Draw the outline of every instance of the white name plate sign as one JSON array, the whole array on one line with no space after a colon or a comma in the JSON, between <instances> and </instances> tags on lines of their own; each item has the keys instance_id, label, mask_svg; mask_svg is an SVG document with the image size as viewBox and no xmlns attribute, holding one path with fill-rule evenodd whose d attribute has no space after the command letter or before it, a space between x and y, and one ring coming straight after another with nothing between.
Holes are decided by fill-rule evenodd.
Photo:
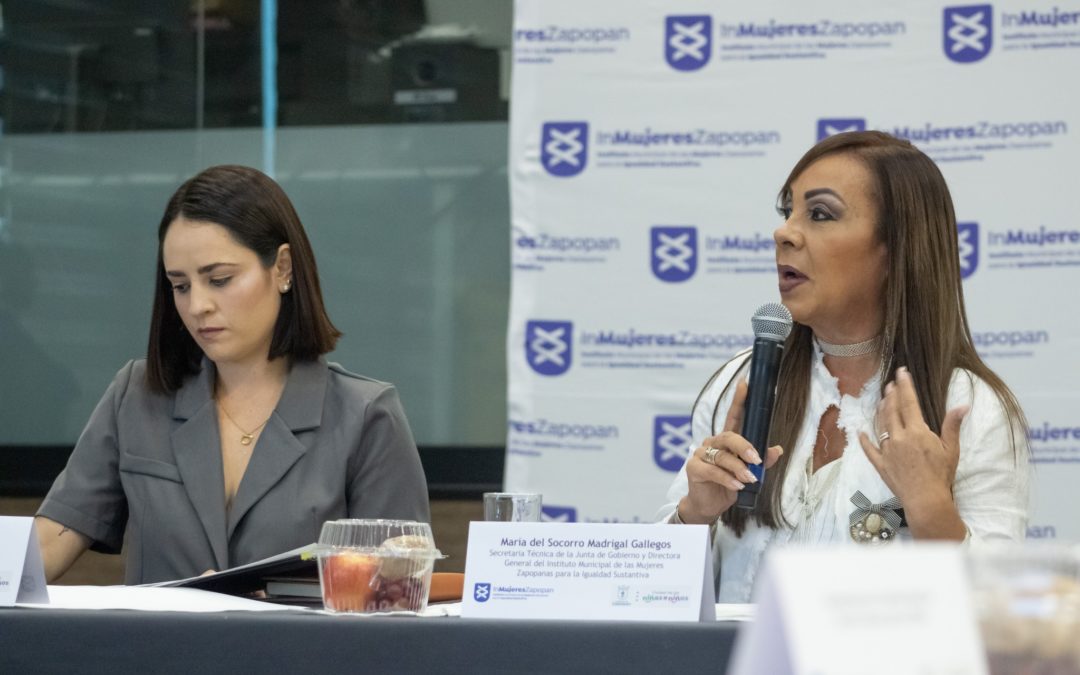
<instances>
[{"instance_id":1,"label":"white name plate sign","mask_svg":"<svg viewBox=\"0 0 1080 675\"><path fill-rule=\"evenodd\" d=\"M715 614L711 552L707 526L637 524L476 522L470 523L462 611L463 617L541 619L685 621L714 620Z\"/></svg>"},{"instance_id":2,"label":"white name plate sign","mask_svg":"<svg viewBox=\"0 0 1080 675\"><path fill-rule=\"evenodd\" d=\"M12 606L18 603L37 603L41 604L49 602L42 561L33 518L0 516L0 607Z\"/></svg>"},{"instance_id":3,"label":"white name plate sign","mask_svg":"<svg viewBox=\"0 0 1080 675\"><path fill-rule=\"evenodd\" d=\"M769 555L757 583L755 620L739 633L729 671L731 675L769 674L878 675L987 675L987 666L976 624L959 546L919 544L867 550L856 547L776 550Z\"/></svg>"}]
</instances>

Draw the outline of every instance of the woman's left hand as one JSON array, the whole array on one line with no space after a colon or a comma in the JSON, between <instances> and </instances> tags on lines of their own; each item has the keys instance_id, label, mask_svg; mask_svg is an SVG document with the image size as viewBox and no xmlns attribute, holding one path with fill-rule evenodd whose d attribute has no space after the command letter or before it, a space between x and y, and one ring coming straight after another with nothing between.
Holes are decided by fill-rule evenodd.
<instances>
[{"instance_id":1,"label":"woman's left hand","mask_svg":"<svg viewBox=\"0 0 1080 675\"><path fill-rule=\"evenodd\" d=\"M860 442L869 460L892 492L909 509L925 502L940 503L944 500L952 503L952 489L960 454L959 436L961 423L969 408L965 406L949 410L943 422L941 436L936 435L927 425L922 415L912 377L906 368L899 368L894 382L887 384L884 397L878 406L877 427L881 432L878 446L864 433L860 433Z\"/></svg>"}]
</instances>

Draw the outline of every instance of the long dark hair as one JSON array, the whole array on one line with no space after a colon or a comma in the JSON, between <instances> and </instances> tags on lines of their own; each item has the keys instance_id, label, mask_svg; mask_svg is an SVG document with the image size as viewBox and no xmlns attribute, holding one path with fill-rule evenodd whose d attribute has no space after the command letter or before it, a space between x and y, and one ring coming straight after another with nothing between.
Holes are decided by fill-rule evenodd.
<instances>
[{"instance_id":1,"label":"long dark hair","mask_svg":"<svg viewBox=\"0 0 1080 675\"><path fill-rule=\"evenodd\" d=\"M1026 421L1018 401L1008 387L978 356L968 325L960 276L956 218L948 187L936 164L910 143L878 131L840 133L818 143L797 162L780 191L780 201L790 200L792 183L813 163L828 155L844 153L864 163L873 178L879 216L875 230L888 249L888 268L885 284L881 392L898 367L905 366L912 375L925 422L935 433L940 434L946 411L948 387L955 368L965 369L988 384L1000 400L1013 429L1026 429ZM780 372L769 443L793 450L807 410L813 353L812 329L796 322L787 340ZM786 451L771 470L754 510L729 509L721 519L741 536L749 516L761 525L775 528L785 525L781 508L781 492L791 453Z\"/></svg>"},{"instance_id":2,"label":"long dark hair","mask_svg":"<svg viewBox=\"0 0 1080 675\"><path fill-rule=\"evenodd\" d=\"M341 334L330 321L323 302L316 263L307 236L292 204L278 184L259 171L245 166L225 165L208 168L182 184L169 200L158 228L157 271L147 357L147 384L153 390L169 394L179 389L185 377L198 371L203 352L186 330L174 304L172 285L165 273L162 257L162 246L168 229L177 218L214 223L225 228L236 241L256 253L264 267L269 268L275 263L280 245L289 244L292 262L291 291L282 295L282 304L273 332L268 358L288 357L295 361L313 360L332 350Z\"/></svg>"}]
</instances>

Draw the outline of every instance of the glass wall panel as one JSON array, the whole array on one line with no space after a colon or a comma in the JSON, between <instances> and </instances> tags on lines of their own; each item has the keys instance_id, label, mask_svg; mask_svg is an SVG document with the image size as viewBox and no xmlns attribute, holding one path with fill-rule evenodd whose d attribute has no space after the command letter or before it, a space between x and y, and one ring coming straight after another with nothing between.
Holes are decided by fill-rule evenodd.
<instances>
[{"instance_id":1,"label":"glass wall panel","mask_svg":"<svg viewBox=\"0 0 1080 675\"><path fill-rule=\"evenodd\" d=\"M261 88L260 80L259 0L227 1L157 0L148 3L137 0L23 0L2 2L4 30L0 51L0 64L3 68L2 113L6 133L72 132L238 126L259 125Z\"/></svg>"},{"instance_id":2,"label":"glass wall panel","mask_svg":"<svg viewBox=\"0 0 1080 675\"><path fill-rule=\"evenodd\" d=\"M280 0L278 30L279 57L278 76L280 125L373 123L404 123L505 120L512 9L511 0L345 0L313 3L307 0Z\"/></svg>"},{"instance_id":3,"label":"glass wall panel","mask_svg":"<svg viewBox=\"0 0 1080 675\"><path fill-rule=\"evenodd\" d=\"M509 237L505 165L506 127L505 123L445 125L347 126L283 129L279 134L279 181L293 200L314 246L332 319L346 334L332 358L352 370L398 384L420 444L501 444L505 418L505 337ZM3 191L4 224L0 237L0 445L72 443L112 376L128 359L145 355L156 250L156 231L166 200L179 184L199 168L217 163L259 164L261 135L257 129L61 135L7 135L0 143L6 169Z\"/></svg>"},{"instance_id":4,"label":"glass wall panel","mask_svg":"<svg viewBox=\"0 0 1080 675\"><path fill-rule=\"evenodd\" d=\"M259 0L9 0L0 6L0 446L72 444L114 373L129 359L145 355L156 248L156 229L166 200L181 182L207 165L236 162L270 170L293 199L315 247L331 317L346 334L331 358L358 372L397 383L421 445L502 445L505 431L505 330L508 296L509 211L506 178L506 100L512 3L507 0L371 0L280 1L277 5L277 128L262 130L260 7Z\"/></svg>"}]
</instances>

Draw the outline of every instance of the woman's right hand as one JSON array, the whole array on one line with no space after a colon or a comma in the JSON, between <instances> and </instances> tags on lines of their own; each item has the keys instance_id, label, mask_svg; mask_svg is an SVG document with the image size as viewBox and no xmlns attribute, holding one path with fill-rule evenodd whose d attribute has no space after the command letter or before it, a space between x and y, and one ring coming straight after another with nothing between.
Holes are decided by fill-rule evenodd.
<instances>
[{"instance_id":1,"label":"woman's right hand","mask_svg":"<svg viewBox=\"0 0 1080 675\"><path fill-rule=\"evenodd\" d=\"M684 522L690 524L712 524L735 503L739 491L748 483L755 482L755 478L748 468L747 464L760 464L762 459L756 449L736 431L742 426L747 388L746 380L739 379L722 433L705 439L703 446L696 449L686 467L689 486L688 494L678 503L678 516ZM764 463L766 469L770 468L784 452L780 446L773 446L767 451ZM712 448L719 449L712 462L708 461L706 454Z\"/></svg>"}]
</instances>

